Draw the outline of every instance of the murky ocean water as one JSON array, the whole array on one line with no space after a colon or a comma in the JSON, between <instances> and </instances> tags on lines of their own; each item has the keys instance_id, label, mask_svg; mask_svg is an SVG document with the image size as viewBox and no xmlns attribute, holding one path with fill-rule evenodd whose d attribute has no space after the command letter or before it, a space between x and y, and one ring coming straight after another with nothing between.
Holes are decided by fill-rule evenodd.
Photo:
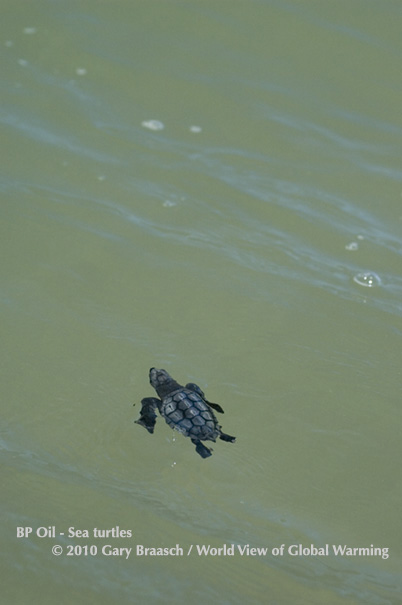
<instances>
[{"instance_id":1,"label":"murky ocean water","mask_svg":"<svg viewBox=\"0 0 402 605\"><path fill-rule=\"evenodd\" d=\"M230 603L387 605L399 602L401 590L400 464L402 292L401 258L402 196L400 86L402 9L398 3L363 0L314 3L306 1L95 2L4 2L1 29L3 68L1 213L2 415L0 458L2 469L1 602L10 603ZM223 405L223 430L238 437L235 444L216 442L212 458L201 460L191 443L159 419L153 436L136 424L142 398L153 395L147 376L150 366L166 368L180 382L197 382L210 400ZM136 555L136 546L183 549L183 556ZM333 545L357 550L334 555ZM18 528L33 528L29 537L18 537ZM109 537L94 537L94 530L110 530ZM116 536L130 529L131 537Z\"/></svg>"}]
</instances>

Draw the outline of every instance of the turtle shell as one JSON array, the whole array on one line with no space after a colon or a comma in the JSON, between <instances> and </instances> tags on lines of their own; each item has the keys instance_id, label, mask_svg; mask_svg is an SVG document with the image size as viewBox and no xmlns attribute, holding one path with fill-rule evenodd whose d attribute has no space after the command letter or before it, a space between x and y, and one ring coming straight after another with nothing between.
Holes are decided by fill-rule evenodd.
<instances>
[{"instance_id":1,"label":"turtle shell","mask_svg":"<svg viewBox=\"0 0 402 605\"><path fill-rule=\"evenodd\" d=\"M184 435L195 439L216 441L220 433L220 427L211 409L197 392L188 389L183 387L171 393L163 398L161 406L160 412L170 427L183 433Z\"/></svg>"}]
</instances>

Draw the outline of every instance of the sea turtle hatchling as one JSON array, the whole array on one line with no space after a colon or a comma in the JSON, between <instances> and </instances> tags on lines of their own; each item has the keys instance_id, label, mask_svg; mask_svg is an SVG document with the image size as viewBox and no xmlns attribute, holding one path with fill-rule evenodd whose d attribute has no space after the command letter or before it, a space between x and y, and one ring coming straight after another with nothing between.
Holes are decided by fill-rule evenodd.
<instances>
[{"instance_id":1,"label":"sea turtle hatchling","mask_svg":"<svg viewBox=\"0 0 402 605\"><path fill-rule=\"evenodd\" d=\"M151 368L149 373L150 383L156 391L160 399L153 397L144 398L141 402L142 406L140 417L135 422L145 427L149 433L153 433L156 420L156 407L171 429L177 430L191 439L196 448L197 453L204 458L211 456L212 449L207 448L201 441L209 440L215 442L218 437L227 442L235 442L235 438L222 432L212 408L223 414L223 410L220 405L207 401L203 392L198 385L189 382L185 387L177 383L166 370L162 369Z\"/></svg>"}]
</instances>

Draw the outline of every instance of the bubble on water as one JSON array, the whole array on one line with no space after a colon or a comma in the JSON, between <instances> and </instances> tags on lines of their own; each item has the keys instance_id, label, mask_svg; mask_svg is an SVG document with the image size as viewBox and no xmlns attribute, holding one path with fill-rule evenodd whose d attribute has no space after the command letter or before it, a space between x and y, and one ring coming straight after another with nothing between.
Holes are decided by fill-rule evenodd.
<instances>
[{"instance_id":1,"label":"bubble on water","mask_svg":"<svg viewBox=\"0 0 402 605\"><path fill-rule=\"evenodd\" d=\"M196 125L192 125L191 127L190 125L190 132L194 133L198 133L202 132L202 128L201 127Z\"/></svg>"},{"instance_id":2,"label":"bubble on water","mask_svg":"<svg viewBox=\"0 0 402 605\"><path fill-rule=\"evenodd\" d=\"M83 76L87 74L87 69L82 67L78 67L80 68L76 68L76 74L80 76Z\"/></svg>"},{"instance_id":3,"label":"bubble on water","mask_svg":"<svg viewBox=\"0 0 402 605\"><path fill-rule=\"evenodd\" d=\"M156 131L164 129L164 125L161 121L153 119L149 120L146 120L142 121L141 125L145 128Z\"/></svg>"},{"instance_id":4,"label":"bubble on water","mask_svg":"<svg viewBox=\"0 0 402 605\"><path fill-rule=\"evenodd\" d=\"M176 202L170 200L166 200L163 202L163 206L166 207L172 207L177 205Z\"/></svg>"},{"instance_id":5,"label":"bubble on water","mask_svg":"<svg viewBox=\"0 0 402 605\"><path fill-rule=\"evenodd\" d=\"M359 273L353 277L353 281L359 285L367 287L371 287L380 286L382 283L380 277L374 272L367 271L365 272Z\"/></svg>"},{"instance_id":6,"label":"bubble on water","mask_svg":"<svg viewBox=\"0 0 402 605\"><path fill-rule=\"evenodd\" d=\"M345 246L345 249L349 251L356 251L358 248L358 243L356 242L351 242Z\"/></svg>"},{"instance_id":7,"label":"bubble on water","mask_svg":"<svg viewBox=\"0 0 402 605\"><path fill-rule=\"evenodd\" d=\"M29 66L28 65L28 61L24 59L18 59L18 64L23 67Z\"/></svg>"},{"instance_id":8,"label":"bubble on water","mask_svg":"<svg viewBox=\"0 0 402 605\"><path fill-rule=\"evenodd\" d=\"M37 28L35 27L26 27L23 29L23 33L26 34L31 35L36 33L37 32Z\"/></svg>"}]
</instances>

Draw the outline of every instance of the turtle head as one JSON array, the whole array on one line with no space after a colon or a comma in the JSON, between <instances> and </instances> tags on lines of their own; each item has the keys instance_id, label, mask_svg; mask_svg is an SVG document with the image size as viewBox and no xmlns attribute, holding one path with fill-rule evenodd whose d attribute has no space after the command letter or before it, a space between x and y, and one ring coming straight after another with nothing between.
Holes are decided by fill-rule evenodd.
<instances>
[{"instance_id":1,"label":"turtle head","mask_svg":"<svg viewBox=\"0 0 402 605\"><path fill-rule=\"evenodd\" d=\"M150 383L160 397L162 398L178 388L180 388L180 386L170 375L167 371L163 369L151 368L149 372Z\"/></svg>"}]
</instances>

